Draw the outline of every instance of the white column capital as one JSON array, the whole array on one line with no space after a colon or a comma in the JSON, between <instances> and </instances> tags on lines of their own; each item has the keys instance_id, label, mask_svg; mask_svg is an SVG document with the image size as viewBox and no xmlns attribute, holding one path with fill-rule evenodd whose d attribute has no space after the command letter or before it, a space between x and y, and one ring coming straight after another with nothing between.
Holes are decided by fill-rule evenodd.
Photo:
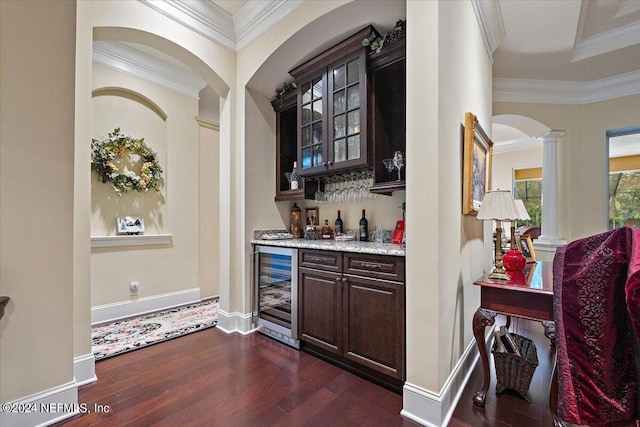
<instances>
[{"instance_id":1,"label":"white column capital","mask_svg":"<svg viewBox=\"0 0 640 427\"><path fill-rule=\"evenodd\" d=\"M565 130L550 130L550 131L544 134L537 136L536 139L537 139L544 143L553 142L557 142L558 138L559 138L565 135L567 131Z\"/></svg>"}]
</instances>

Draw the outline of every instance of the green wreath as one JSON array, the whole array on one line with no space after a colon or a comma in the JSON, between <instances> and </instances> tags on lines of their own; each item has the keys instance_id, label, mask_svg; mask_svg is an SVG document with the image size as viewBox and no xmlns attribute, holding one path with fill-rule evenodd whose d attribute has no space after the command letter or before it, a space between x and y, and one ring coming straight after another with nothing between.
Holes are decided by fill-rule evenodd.
<instances>
[{"instance_id":1,"label":"green wreath","mask_svg":"<svg viewBox=\"0 0 640 427\"><path fill-rule=\"evenodd\" d=\"M145 192L149 190L159 191L159 187L162 181L162 174L163 170L157 159L157 154L144 143L144 138L137 139L125 136L120 133L120 129L116 128L113 133L109 133L106 139L93 139L91 144L92 150L91 169L96 171L103 183L109 182L119 195L131 191ZM140 156L142 163L140 176L131 170L120 174L113 161L121 158L127 154L134 154Z\"/></svg>"}]
</instances>

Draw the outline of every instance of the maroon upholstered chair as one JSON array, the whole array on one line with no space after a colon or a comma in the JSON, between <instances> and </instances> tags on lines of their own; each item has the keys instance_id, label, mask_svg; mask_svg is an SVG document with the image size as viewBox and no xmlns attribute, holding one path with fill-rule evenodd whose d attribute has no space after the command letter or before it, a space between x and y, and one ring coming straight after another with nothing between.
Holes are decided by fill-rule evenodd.
<instances>
[{"instance_id":1,"label":"maroon upholstered chair","mask_svg":"<svg viewBox=\"0 0 640 427\"><path fill-rule=\"evenodd\" d=\"M557 407L555 407L552 384L551 409L557 415L556 424L567 423L592 426L616 426L637 425L639 403L637 389L640 368L638 346L638 338L640 334L640 228L623 227L608 232L578 240L558 249L554 261L554 315L556 327L555 341L557 362L554 373L554 382L557 387Z\"/></svg>"}]
</instances>

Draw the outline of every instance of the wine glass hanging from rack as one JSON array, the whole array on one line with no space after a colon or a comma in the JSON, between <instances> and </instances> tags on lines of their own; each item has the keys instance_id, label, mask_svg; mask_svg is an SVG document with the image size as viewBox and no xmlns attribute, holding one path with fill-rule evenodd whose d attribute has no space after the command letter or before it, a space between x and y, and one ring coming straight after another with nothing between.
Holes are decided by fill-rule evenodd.
<instances>
[{"instance_id":1,"label":"wine glass hanging from rack","mask_svg":"<svg viewBox=\"0 0 640 427\"><path fill-rule=\"evenodd\" d=\"M335 174L316 179L318 183L318 189L314 195L314 200L318 203L332 203L355 202L376 196L368 191L373 183L373 170L362 170L360 171L354 171ZM324 181L324 191L321 190L321 181Z\"/></svg>"}]
</instances>

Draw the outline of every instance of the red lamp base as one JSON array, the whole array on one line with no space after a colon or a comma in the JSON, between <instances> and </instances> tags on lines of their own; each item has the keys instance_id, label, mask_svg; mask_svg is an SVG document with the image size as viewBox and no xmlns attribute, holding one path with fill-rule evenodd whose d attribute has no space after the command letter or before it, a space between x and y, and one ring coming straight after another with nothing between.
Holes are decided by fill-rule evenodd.
<instances>
[{"instance_id":1,"label":"red lamp base","mask_svg":"<svg viewBox=\"0 0 640 427\"><path fill-rule=\"evenodd\" d=\"M516 248L511 248L503 257L503 265L507 272L522 272L526 264L526 259L522 253Z\"/></svg>"}]
</instances>

